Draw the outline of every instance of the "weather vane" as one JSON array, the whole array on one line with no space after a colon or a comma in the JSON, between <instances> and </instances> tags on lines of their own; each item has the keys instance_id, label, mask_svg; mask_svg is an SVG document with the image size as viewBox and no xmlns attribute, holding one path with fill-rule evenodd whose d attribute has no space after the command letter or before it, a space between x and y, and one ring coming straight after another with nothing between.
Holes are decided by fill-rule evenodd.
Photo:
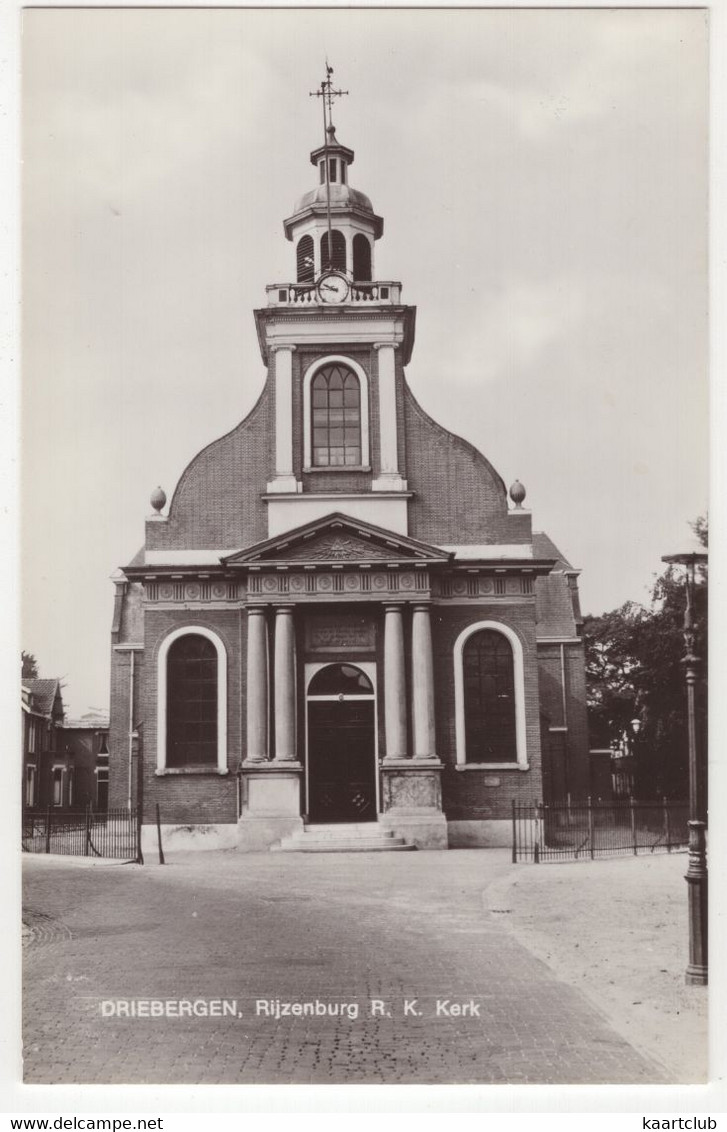
<instances>
[{"instance_id":1,"label":"weather vane","mask_svg":"<svg viewBox=\"0 0 727 1132\"><path fill-rule=\"evenodd\" d=\"M322 98L323 103L324 121L324 132L327 132L327 128L333 126L332 119L332 111L333 99L341 96L348 95L348 91L333 89L333 82L331 77L334 73L326 58L326 78L320 83L320 88L313 92L309 92L309 96Z\"/></svg>"},{"instance_id":2,"label":"weather vane","mask_svg":"<svg viewBox=\"0 0 727 1132\"><path fill-rule=\"evenodd\" d=\"M327 214L327 229L328 243L323 245L323 258L324 266L328 268L333 266L332 222L331 213L330 166L328 157L329 137L335 137L332 119L332 107L334 98L348 95L348 91L333 89L333 69L326 58L326 77L321 82L319 89L308 94L312 97L322 98L324 127L324 162Z\"/></svg>"}]
</instances>

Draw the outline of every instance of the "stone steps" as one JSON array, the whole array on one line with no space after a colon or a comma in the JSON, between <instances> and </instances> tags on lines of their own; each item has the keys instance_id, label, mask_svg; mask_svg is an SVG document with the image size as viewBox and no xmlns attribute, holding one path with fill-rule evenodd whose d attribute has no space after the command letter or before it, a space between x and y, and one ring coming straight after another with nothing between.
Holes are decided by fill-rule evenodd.
<instances>
[{"instance_id":1,"label":"stone steps","mask_svg":"<svg viewBox=\"0 0 727 1132\"><path fill-rule=\"evenodd\" d=\"M308 825L303 831L282 839L279 845L274 847L273 851L286 852L365 852L410 851L416 847L406 843L404 839L378 827L375 823L353 823L336 825Z\"/></svg>"}]
</instances>

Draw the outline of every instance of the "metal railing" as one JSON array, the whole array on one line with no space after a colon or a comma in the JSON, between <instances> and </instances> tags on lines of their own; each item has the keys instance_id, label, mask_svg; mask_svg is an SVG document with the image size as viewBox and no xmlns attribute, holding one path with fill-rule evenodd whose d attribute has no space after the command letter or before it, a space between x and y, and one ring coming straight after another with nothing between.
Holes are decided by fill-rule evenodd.
<instances>
[{"instance_id":1,"label":"metal railing","mask_svg":"<svg viewBox=\"0 0 727 1132\"><path fill-rule=\"evenodd\" d=\"M585 802L552 805L512 803L512 862L594 859L598 857L668 851L688 845L688 803L671 801L636 802L632 799L616 802L594 802L590 798Z\"/></svg>"},{"instance_id":2,"label":"metal railing","mask_svg":"<svg viewBox=\"0 0 727 1132\"><path fill-rule=\"evenodd\" d=\"M361 305L373 303L399 304L401 296L401 283L392 281L380 282L354 282L350 283L348 293L341 305ZM321 305L321 301L314 283L281 283L266 286L266 290L269 306Z\"/></svg>"},{"instance_id":3,"label":"metal railing","mask_svg":"<svg viewBox=\"0 0 727 1132\"><path fill-rule=\"evenodd\" d=\"M54 810L50 807L44 811L24 811L22 822L22 848L23 852L83 856L141 861L139 814L136 809L110 809L104 812L94 812L91 808L81 811Z\"/></svg>"}]
</instances>

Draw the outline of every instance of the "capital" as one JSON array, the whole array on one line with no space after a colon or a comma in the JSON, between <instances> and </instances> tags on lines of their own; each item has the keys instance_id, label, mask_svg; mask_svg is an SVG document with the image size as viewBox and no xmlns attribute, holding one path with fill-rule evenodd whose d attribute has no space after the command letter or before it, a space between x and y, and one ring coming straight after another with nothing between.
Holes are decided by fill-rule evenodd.
<instances>
[{"instance_id":1,"label":"capital","mask_svg":"<svg viewBox=\"0 0 727 1132\"><path fill-rule=\"evenodd\" d=\"M294 353L297 348L295 344L274 344L269 347L269 352L274 354L280 351L286 351L290 353Z\"/></svg>"},{"instance_id":2,"label":"capital","mask_svg":"<svg viewBox=\"0 0 727 1132\"><path fill-rule=\"evenodd\" d=\"M391 341L382 341L373 343L373 348L376 350L380 350L386 348L390 348L393 350L399 349L399 343Z\"/></svg>"}]
</instances>

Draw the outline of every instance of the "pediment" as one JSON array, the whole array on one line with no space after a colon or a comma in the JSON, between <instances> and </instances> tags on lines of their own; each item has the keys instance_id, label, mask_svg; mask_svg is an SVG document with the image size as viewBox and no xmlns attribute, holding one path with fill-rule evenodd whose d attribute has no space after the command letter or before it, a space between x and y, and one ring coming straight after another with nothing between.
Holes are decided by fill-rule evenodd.
<instances>
[{"instance_id":1,"label":"pediment","mask_svg":"<svg viewBox=\"0 0 727 1132\"><path fill-rule=\"evenodd\" d=\"M377 562L419 562L423 564L448 561L451 554L439 548L337 513L298 528L227 557L223 560L226 567L292 563L330 564Z\"/></svg>"}]
</instances>

